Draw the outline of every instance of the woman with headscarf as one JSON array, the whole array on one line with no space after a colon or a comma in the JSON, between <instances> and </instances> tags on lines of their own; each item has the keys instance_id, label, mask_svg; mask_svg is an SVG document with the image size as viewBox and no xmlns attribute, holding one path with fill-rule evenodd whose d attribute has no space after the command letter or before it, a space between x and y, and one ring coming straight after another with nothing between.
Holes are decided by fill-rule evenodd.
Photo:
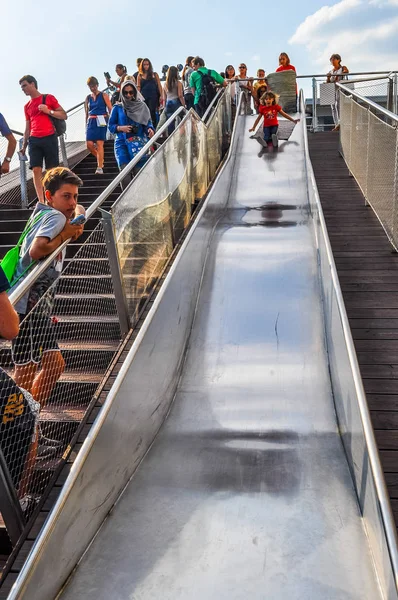
<instances>
[{"instance_id":1,"label":"woman with headscarf","mask_svg":"<svg viewBox=\"0 0 398 600\"><path fill-rule=\"evenodd\" d=\"M116 136L115 141L115 154L119 169L122 170L137 154L145 145L154 134L154 127L151 120L151 114L141 95L133 81L127 80L121 86L120 101L113 107L108 126L110 132ZM150 155L146 155L139 161L134 170L135 172L145 164Z\"/></svg>"}]
</instances>

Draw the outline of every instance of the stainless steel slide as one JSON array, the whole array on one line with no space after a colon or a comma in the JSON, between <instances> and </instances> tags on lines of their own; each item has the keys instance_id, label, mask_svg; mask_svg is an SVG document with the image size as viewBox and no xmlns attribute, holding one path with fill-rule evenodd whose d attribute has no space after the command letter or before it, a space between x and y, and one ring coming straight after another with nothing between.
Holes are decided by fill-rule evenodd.
<instances>
[{"instance_id":1,"label":"stainless steel slide","mask_svg":"<svg viewBox=\"0 0 398 600\"><path fill-rule=\"evenodd\" d=\"M327 354L314 229L308 203L301 125L287 142L281 142L279 151L260 154L261 148L247 133L255 117L238 117L244 120L245 135L239 136L227 207L221 211L209 245L195 316L181 376L172 408L150 449L61 594L62 600L236 600L372 600L383 598L336 418ZM175 296L175 304L184 300Z\"/></svg>"}]
</instances>

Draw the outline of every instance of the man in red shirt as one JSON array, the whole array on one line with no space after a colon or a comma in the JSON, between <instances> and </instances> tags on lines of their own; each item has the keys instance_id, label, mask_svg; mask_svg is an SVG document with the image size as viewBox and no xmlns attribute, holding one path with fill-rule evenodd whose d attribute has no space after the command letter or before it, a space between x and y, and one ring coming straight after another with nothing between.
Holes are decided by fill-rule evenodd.
<instances>
[{"instance_id":1,"label":"man in red shirt","mask_svg":"<svg viewBox=\"0 0 398 600\"><path fill-rule=\"evenodd\" d=\"M22 77L19 81L22 91L32 99L24 107L26 122L22 152L24 154L29 143L29 151L30 167L33 172L34 183L39 202L44 203L44 195L42 181L43 158L47 169L59 166L58 140L51 117L62 120L67 120L67 114L59 104L56 98L50 94L46 95L45 104L43 102L43 95L37 90L37 81L32 75L27 75Z\"/></svg>"}]
</instances>

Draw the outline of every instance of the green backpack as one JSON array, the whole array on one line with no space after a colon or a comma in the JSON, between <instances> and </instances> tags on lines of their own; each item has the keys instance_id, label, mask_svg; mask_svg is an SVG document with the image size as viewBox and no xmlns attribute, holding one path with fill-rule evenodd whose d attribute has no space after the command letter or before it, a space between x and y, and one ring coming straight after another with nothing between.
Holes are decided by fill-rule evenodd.
<instances>
[{"instance_id":1,"label":"green backpack","mask_svg":"<svg viewBox=\"0 0 398 600\"><path fill-rule=\"evenodd\" d=\"M10 284L10 288L14 286L17 281L35 264L34 260L14 282L14 276L19 259L20 249L25 238L30 232L43 215L41 210L32 221L30 217L17 243L18 244L9 250L1 261L0 264Z\"/></svg>"}]
</instances>

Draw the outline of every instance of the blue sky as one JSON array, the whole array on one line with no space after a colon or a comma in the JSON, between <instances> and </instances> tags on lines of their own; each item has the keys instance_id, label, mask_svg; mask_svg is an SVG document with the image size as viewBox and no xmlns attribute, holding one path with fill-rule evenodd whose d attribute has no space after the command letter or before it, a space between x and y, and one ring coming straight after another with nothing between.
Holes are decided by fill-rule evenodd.
<instances>
[{"instance_id":1,"label":"blue sky","mask_svg":"<svg viewBox=\"0 0 398 600\"><path fill-rule=\"evenodd\" d=\"M105 84L102 73L109 70L113 75L115 64L121 62L127 65L129 73L135 71L136 56L149 56L158 72L164 64L183 63L187 54L200 54L208 66L221 72L229 62L237 67L240 61L246 61L251 75L261 66L268 72L275 70L279 53L287 50L299 74L322 73L329 69L329 55L337 51L351 71L398 69L398 0L343 0L326 4L321 0L308 0L304 3L288 0L270 5L260 0L252 0L247 4L233 0L201 0L196 11L188 2L151 0L145 3L130 0L106 1L68 0L61 10L48 0L43 0L39 3L25 0L15 1L2 5L2 66L0 110L14 129L24 128L23 105L26 100L19 88L18 80L22 74L31 73L38 79L40 92L55 94L65 110L84 99L88 92L85 82L88 76L95 75Z\"/></svg>"}]
</instances>

